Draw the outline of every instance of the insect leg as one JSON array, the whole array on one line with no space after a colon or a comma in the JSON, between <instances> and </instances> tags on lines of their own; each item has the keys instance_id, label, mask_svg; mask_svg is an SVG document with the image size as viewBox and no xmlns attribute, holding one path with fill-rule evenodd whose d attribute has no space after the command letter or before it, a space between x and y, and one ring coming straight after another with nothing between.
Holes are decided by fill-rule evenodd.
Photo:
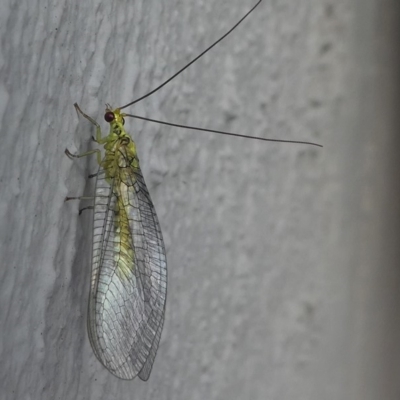
<instances>
[{"instance_id":1,"label":"insect leg","mask_svg":"<svg viewBox=\"0 0 400 400\"><path fill-rule=\"evenodd\" d=\"M94 200L94 197L81 196L79 197L66 197L64 201L66 202L72 200ZM87 209L92 209L95 207L91 206L87 206L79 210L79 214L80 216L82 212Z\"/></svg>"},{"instance_id":2,"label":"insect leg","mask_svg":"<svg viewBox=\"0 0 400 400\"><path fill-rule=\"evenodd\" d=\"M91 196L90 197L86 196L80 196L78 197L66 197L64 201L67 202L65 201L76 200L92 200L95 198Z\"/></svg>"},{"instance_id":3,"label":"insect leg","mask_svg":"<svg viewBox=\"0 0 400 400\"><path fill-rule=\"evenodd\" d=\"M101 151L98 149L93 150L80 154L73 154L67 149L65 149L65 154L70 158L79 158L91 155L97 153L97 160L98 164L101 164L102 159L101 156Z\"/></svg>"},{"instance_id":4,"label":"insect leg","mask_svg":"<svg viewBox=\"0 0 400 400\"><path fill-rule=\"evenodd\" d=\"M81 215L83 211L91 209L89 210L93 210L94 208L94 206L88 206L86 207L85 207L79 210L79 215Z\"/></svg>"},{"instance_id":5,"label":"insect leg","mask_svg":"<svg viewBox=\"0 0 400 400\"><path fill-rule=\"evenodd\" d=\"M74 106L78 114L80 114L89 121L96 126L96 137L95 139L92 135L92 139L96 142L101 144L104 143L101 132L101 128L99 124L92 118L83 112L80 108L76 102L74 105Z\"/></svg>"},{"instance_id":6,"label":"insect leg","mask_svg":"<svg viewBox=\"0 0 400 400\"><path fill-rule=\"evenodd\" d=\"M64 201L77 200L93 200L96 198L92 196L80 196L78 197L66 197ZM108 198L108 196L98 196L96 197L101 197Z\"/></svg>"},{"instance_id":7,"label":"insect leg","mask_svg":"<svg viewBox=\"0 0 400 400\"><path fill-rule=\"evenodd\" d=\"M72 200L94 200L94 197L81 196L79 197L66 197L64 201L66 202ZM79 216L85 210L90 209L94 209L94 206L88 206L79 210Z\"/></svg>"}]
</instances>

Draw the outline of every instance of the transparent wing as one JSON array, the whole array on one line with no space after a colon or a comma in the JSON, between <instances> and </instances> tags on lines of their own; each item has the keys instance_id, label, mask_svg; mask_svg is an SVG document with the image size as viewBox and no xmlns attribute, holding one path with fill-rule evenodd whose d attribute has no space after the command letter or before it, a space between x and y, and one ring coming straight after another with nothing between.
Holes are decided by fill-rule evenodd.
<instances>
[{"instance_id":1,"label":"transparent wing","mask_svg":"<svg viewBox=\"0 0 400 400\"><path fill-rule=\"evenodd\" d=\"M119 168L113 179L106 179L106 172L100 168L97 178L95 194L92 271L89 303L88 324L89 337L95 354L102 364L112 373L121 379L132 379L137 375L144 380L148 380L159 343L164 320L167 275L165 250L161 232L157 217L140 169L129 166L123 168Z\"/></svg>"}]
</instances>

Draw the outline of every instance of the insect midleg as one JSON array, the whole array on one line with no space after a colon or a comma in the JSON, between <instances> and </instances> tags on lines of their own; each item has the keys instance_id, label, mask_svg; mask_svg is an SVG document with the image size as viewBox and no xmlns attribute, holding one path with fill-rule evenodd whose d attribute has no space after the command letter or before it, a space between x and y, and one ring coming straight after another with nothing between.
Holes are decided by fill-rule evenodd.
<instances>
[{"instance_id":1,"label":"insect midleg","mask_svg":"<svg viewBox=\"0 0 400 400\"><path fill-rule=\"evenodd\" d=\"M97 153L97 161L99 165L102 161L101 152L99 149L92 150L81 154L73 154L67 149L65 149L65 154L70 158L79 158L91 155Z\"/></svg>"}]
</instances>

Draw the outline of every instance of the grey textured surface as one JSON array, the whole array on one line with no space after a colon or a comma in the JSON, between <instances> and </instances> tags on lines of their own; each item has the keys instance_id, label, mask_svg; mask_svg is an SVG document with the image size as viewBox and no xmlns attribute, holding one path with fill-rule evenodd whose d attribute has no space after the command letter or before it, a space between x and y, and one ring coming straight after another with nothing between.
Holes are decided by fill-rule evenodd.
<instances>
[{"instance_id":1,"label":"grey textured surface","mask_svg":"<svg viewBox=\"0 0 400 400\"><path fill-rule=\"evenodd\" d=\"M77 117L72 106L76 100L85 111L101 122L105 103L121 105L157 86L223 33L245 13L253 3L236 0L222 1L137 0L133 1L3 1L0 17L0 114L1 120L0 181L0 236L1 240L0 319L1 399L156 399L391 400L400 398L399 239L398 131L399 89L398 24L400 13L398 0L264 0L256 13L213 51L161 91L133 109L137 114L174 122L269 137L319 141L324 149L293 145L271 144L190 132L129 120L127 125L137 142L142 168L159 217L166 244L169 273L166 322L150 381L119 381L102 368L92 353L86 333L86 312L89 286L90 212L78 218L78 203L63 204L65 195L91 194L91 184L86 178L96 164L85 160L71 162L63 153L65 147L77 152L91 148L91 124Z\"/></svg>"}]
</instances>

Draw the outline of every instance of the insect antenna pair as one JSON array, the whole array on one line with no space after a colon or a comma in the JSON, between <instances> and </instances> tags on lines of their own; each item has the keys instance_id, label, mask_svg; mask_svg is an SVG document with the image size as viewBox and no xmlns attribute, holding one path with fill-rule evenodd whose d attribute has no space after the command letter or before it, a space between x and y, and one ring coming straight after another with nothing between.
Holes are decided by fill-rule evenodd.
<instances>
[{"instance_id":1,"label":"insect antenna pair","mask_svg":"<svg viewBox=\"0 0 400 400\"><path fill-rule=\"evenodd\" d=\"M199 131L208 132L232 136L264 141L275 142L301 144L310 145L320 147L324 147L321 145L313 142L305 141L292 140L278 139L264 138L228 132L185 125L166 122L149 118L142 117L137 115L129 114L122 114L125 116L165 125L181 128ZM216 41L202 52L196 57L182 68L161 84L146 94L117 109L121 110L135 104L157 92L188 68L220 42L239 26L259 5L263 0L259 0L237 23Z\"/></svg>"}]
</instances>

